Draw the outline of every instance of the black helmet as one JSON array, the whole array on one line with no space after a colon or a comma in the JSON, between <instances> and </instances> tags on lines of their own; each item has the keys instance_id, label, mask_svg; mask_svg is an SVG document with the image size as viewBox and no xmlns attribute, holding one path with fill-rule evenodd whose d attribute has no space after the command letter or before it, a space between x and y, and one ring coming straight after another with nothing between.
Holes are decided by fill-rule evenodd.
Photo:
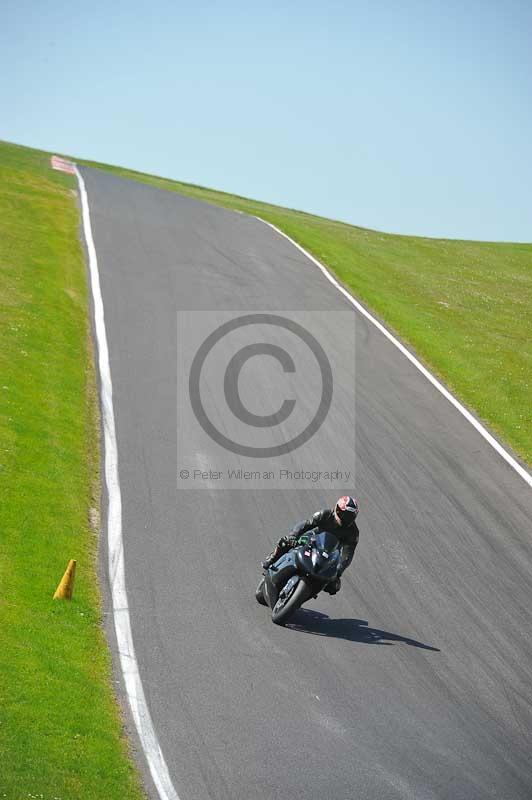
<instances>
[{"instance_id":1,"label":"black helmet","mask_svg":"<svg viewBox=\"0 0 532 800\"><path fill-rule=\"evenodd\" d=\"M339 498L336 504L335 511L336 515L342 523L347 523L354 522L359 511L358 503L356 499L350 496L344 496Z\"/></svg>"}]
</instances>

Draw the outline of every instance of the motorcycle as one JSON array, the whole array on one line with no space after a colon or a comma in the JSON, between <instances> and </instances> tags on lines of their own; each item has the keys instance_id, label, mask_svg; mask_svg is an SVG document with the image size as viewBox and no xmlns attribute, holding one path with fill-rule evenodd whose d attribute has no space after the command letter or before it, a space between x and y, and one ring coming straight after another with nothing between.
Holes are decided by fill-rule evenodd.
<instances>
[{"instance_id":1,"label":"motorcycle","mask_svg":"<svg viewBox=\"0 0 532 800\"><path fill-rule=\"evenodd\" d=\"M318 531L310 535L308 542L297 546L283 555L265 571L257 587L255 594L257 602L271 608L272 621L279 625L284 625L292 614L309 599L318 595L329 582L336 580L341 564L341 545L334 533Z\"/></svg>"}]
</instances>

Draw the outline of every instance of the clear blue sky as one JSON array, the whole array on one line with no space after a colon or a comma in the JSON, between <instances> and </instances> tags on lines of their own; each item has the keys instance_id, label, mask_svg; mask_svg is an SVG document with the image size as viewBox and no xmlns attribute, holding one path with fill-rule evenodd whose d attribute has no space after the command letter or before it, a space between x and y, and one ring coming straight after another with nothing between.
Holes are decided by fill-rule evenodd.
<instances>
[{"instance_id":1,"label":"clear blue sky","mask_svg":"<svg viewBox=\"0 0 532 800\"><path fill-rule=\"evenodd\" d=\"M384 231L459 238L532 241L532 2L528 0L404 0L255 2L161 1L62 2L50 0L4 0L0 36L0 139L100 160L306 210Z\"/></svg>"}]
</instances>

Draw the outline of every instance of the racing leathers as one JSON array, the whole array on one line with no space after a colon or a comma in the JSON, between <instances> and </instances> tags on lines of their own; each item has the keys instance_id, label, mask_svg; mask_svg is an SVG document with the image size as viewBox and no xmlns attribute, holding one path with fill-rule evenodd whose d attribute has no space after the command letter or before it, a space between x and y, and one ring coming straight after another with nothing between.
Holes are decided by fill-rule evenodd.
<instances>
[{"instance_id":1,"label":"racing leathers","mask_svg":"<svg viewBox=\"0 0 532 800\"><path fill-rule=\"evenodd\" d=\"M268 568L282 555L291 549L307 542L309 538L306 533L315 529L332 533L338 538L341 544L341 563L339 571L339 577L350 564L353 558L355 550L359 540L359 532L357 524L354 520L349 524L343 524L337 517L333 509L324 509L313 514L309 519L302 521L295 526L288 537L282 537L278 542L274 550L262 564L263 568ZM333 594L340 589L339 579L334 586L328 585L328 591Z\"/></svg>"}]
</instances>

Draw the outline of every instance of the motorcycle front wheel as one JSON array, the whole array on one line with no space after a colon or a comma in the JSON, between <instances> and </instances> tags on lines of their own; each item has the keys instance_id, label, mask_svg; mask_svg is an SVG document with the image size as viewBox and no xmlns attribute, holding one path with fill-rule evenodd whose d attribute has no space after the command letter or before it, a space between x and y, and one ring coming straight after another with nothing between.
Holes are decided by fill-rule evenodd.
<instances>
[{"instance_id":1,"label":"motorcycle front wheel","mask_svg":"<svg viewBox=\"0 0 532 800\"><path fill-rule=\"evenodd\" d=\"M283 625L287 622L289 617L305 602L313 595L313 591L303 579L300 579L285 595L283 590L281 590L279 598L272 611L272 621L276 624Z\"/></svg>"}]
</instances>

